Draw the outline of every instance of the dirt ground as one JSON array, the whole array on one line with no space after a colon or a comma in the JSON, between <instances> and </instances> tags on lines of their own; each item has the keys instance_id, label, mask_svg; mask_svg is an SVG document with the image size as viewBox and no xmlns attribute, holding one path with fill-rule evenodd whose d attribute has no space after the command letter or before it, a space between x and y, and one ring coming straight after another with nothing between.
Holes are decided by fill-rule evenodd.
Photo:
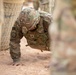
<instances>
[{"instance_id":1,"label":"dirt ground","mask_svg":"<svg viewBox=\"0 0 76 75\"><path fill-rule=\"evenodd\" d=\"M47 51L42 52L39 50L33 49L29 47L25 47L26 42L25 44L26 41L23 37L21 44L21 55L22 53L21 60L21 64L23 65L14 66L10 63L12 63L12 60L10 56L9 51L1 51L0 54L0 75L50 75L50 72L48 66L50 63L49 64L50 60L50 57L51 53Z\"/></svg>"},{"instance_id":2,"label":"dirt ground","mask_svg":"<svg viewBox=\"0 0 76 75\"><path fill-rule=\"evenodd\" d=\"M50 71L48 66L49 66L51 52L47 51L41 52L40 50L29 48L31 47L25 47L26 43L26 40L23 38L21 41L21 62L20 60L21 65L15 66L12 65L12 60L9 53L9 49L8 51L1 51L0 54L0 75L50 75ZM30 4L27 6L32 7L32 3L28 3Z\"/></svg>"}]
</instances>

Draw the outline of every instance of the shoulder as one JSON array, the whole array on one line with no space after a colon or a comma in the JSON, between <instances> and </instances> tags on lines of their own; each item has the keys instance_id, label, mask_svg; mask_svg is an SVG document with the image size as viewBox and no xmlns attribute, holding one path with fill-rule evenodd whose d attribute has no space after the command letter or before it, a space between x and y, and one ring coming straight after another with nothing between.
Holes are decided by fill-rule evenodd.
<instances>
[{"instance_id":1,"label":"shoulder","mask_svg":"<svg viewBox=\"0 0 76 75\"><path fill-rule=\"evenodd\" d=\"M40 17L44 19L45 21L50 22L51 22L52 18L52 15L50 13L43 11L39 11L40 15Z\"/></svg>"}]
</instances>

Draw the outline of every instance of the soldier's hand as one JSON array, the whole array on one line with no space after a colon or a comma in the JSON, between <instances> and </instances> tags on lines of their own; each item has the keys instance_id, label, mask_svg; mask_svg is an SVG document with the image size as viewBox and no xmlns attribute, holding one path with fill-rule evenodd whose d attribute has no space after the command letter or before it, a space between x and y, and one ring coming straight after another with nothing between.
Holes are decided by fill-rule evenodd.
<instances>
[{"instance_id":1,"label":"soldier's hand","mask_svg":"<svg viewBox=\"0 0 76 75\"><path fill-rule=\"evenodd\" d=\"M14 62L10 63L10 65L15 66L24 66L24 64L20 61L12 61Z\"/></svg>"},{"instance_id":2,"label":"soldier's hand","mask_svg":"<svg viewBox=\"0 0 76 75\"><path fill-rule=\"evenodd\" d=\"M24 64L20 62L14 62L9 65L16 66L24 66Z\"/></svg>"}]
</instances>

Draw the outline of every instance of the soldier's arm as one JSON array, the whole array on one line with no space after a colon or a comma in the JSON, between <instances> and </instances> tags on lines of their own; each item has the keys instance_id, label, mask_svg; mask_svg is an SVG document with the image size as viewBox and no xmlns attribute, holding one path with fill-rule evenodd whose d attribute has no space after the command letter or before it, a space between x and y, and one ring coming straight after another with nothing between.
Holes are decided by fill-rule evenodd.
<instances>
[{"instance_id":1,"label":"soldier's arm","mask_svg":"<svg viewBox=\"0 0 76 75\"><path fill-rule=\"evenodd\" d=\"M24 13L23 15L24 12L22 10L19 16L15 22L13 27L12 28L10 36L10 45L9 43L10 47L10 53L11 57L13 60L13 62L15 62L19 61L21 56L20 47L20 41L23 36L22 29L23 22L21 22L25 20L23 20L24 18Z\"/></svg>"},{"instance_id":2,"label":"soldier's arm","mask_svg":"<svg viewBox=\"0 0 76 75\"><path fill-rule=\"evenodd\" d=\"M24 28L26 24L26 19L28 15L27 14L27 8L25 12L25 10L22 10L14 24L14 26L12 28L10 36L10 53L11 57L15 63L16 62L19 61L21 56L20 47L20 41L23 36L23 32L26 33L27 33L27 30L25 29Z\"/></svg>"},{"instance_id":3,"label":"soldier's arm","mask_svg":"<svg viewBox=\"0 0 76 75\"><path fill-rule=\"evenodd\" d=\"M16 21L13 27L12 26L12 30L10 36L10 53L11 57L13 60L13 62L16 62L20 60L21 53L20 52L20 41L23 36L21 28L19 25L20 24Z\"/></svg>"},{"instance_id":4,"label":"soldier's arm","mask_svg":"<svg viewBox=\"0 0 76 75\"><path fill-rule=\"evenodd\" d=\"M39 1L37 0L33 0L33 3L34 9L38 10L39 8Z\"/></svg>"}]
</instances>

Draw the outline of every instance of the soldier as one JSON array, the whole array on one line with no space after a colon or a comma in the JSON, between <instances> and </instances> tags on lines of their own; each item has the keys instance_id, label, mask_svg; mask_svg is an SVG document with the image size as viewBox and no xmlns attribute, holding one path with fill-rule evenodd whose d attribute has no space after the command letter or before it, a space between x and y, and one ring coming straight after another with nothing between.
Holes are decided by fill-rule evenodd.
<instances>
[{"instance_id":1,"label":"soldier","mask_svg":"<svg viewBox=\"0 0 76 75\"><path fill-rule=\"evenodd\" d=\"M27 8L27 7L23 10L22 10L18 18L15 22L14 27L13 25L10 37L10 54L13 60L13 62L18 62L20 59L21 54L20 49L20 41L23 36L27 39L27 41L28 45L27 46L29 45L30 47L40 49L46 49L44 50L48 49L49 43L48 31L48 27L51 22L51 15L48 13L41 11L36 11L36 10L32 8Z\"/></svg>"},{"instance_id":2,"label":"soldier","mask_svg":"<svg viewBox=\"0 0 76 75\"><path fill-rule=\"evenodd\" d=\"M36 10L40 9L39 8L44 11L49 12L49 0L33 0L33 5Z\"/></svg>"},{"instance_id":3,"label":"soldier","mask_svg":"<svg viewBox=\"0 0 76 75\"><path fill-rule=\"evenodd\" d=\"M75 36L76 32L76 0L56 0L56 4L54 8L55 8L53 14L53 20L51 26L49 28L49 34L52 36L50 36L52 41L51 46L52 49L51 49L53 53L52 56L51 63L52 71L52 75L76 75L76 72L73 70L76 70L76 61L75 56L76 58L76 34ZM71 72L71 73L68 72L72 71Z\"/></svg>"}]
</instances>

